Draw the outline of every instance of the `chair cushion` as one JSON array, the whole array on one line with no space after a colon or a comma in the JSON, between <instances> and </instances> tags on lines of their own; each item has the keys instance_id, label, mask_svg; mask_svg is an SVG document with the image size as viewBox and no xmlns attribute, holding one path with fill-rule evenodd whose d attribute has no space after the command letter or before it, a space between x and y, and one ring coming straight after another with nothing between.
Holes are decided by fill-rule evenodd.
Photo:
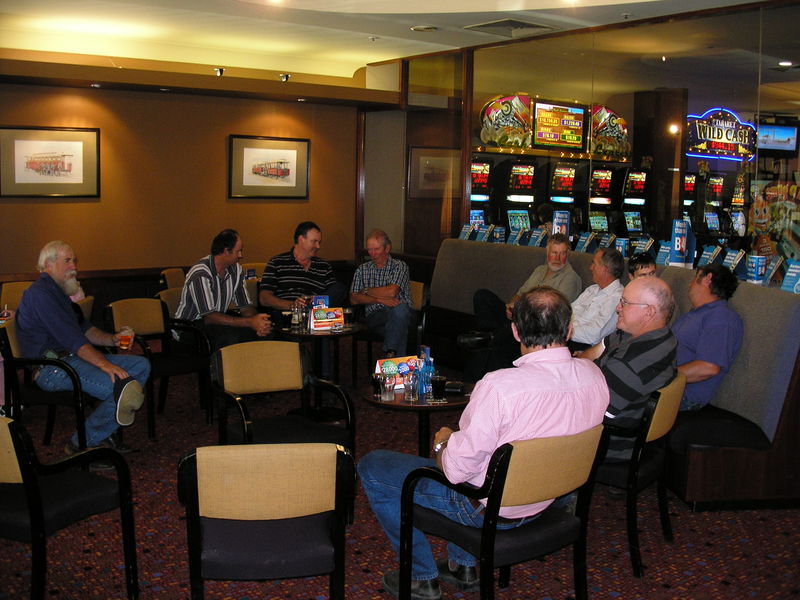
<instances>
[{"instance_id":1,"label":"chair cushion","mask_svg":"<svg viewBox=\"0 0 800 600\"><path fill-rule=\"evenodd\" d=\"M639 464L638 479L638 490L641 490L653 483L660 475L665 453L663 448L650 444L645 447ZM596 481L604 484L623 489L627 488L629 462L613 462L599 464L596 476Z\"/></svg>"},{"instance_id":2,"label":"chair cushion","mask_svg":"<svg viewBox=\"0 0 800 600\"><path fill-rule=\"evenodd\" d=\"M202 567L202 577L208 579L255 580L317 575L333 572L334 568L334 550L331 531L333 513L327 512L300 518L259 521L200 518L203 538L201 559ZM292 543L294 539L303 543Z\"/></svg>"},{"instance_id":3,"label":"chair cushion","mask_svg":"<svg viewBox=\"0 0 800 600\"><path fill-rule=\"evenodd\" d=\"M497 530L495 544L495 566L510 565L554 552L578 539L580 532L580 519L562 508L552 507L546 510L535 519L517 528ZM481 529L463 525L451 520L436 511L414 505L414 526L423 531L451 541L476 557L480 555Z\"/></svg>"},{"instance_id":4,"label":"chair cushion","mask_svg":"<svg viewBox=\"0 0 800 600\"><path fill-rule=\"evenodd\" d=\"M72 391L63 391L51 392L45 391L40 388L34 382L28 383L24 382L20 384L20 393L21 405L26 406L46 406L53 405L74 406L74 395ZM88 395L84 394L84 399L88 398Z\"/></svg>"},{"instance_id":5,"label":"chair cushion","mask_svg":"<svg viewBox=\"0 0 800 600\"><path fill-rule=\"evenodd\" d=\"M680 412L669 438L671 451L685 455L688 446L749 448L761 450L765 450L771 447L770 441L758 425L736 414L714 406L708 405L697 411L686 411Z\"/></svg>"},{"instance_id":6,"label":"chair cushion","mask_svg":"<svg viewBox=\"0 0 800 600\"><path fill-rule=\"evenodd\" d=\"M197 355L173 354L166 354L154 353L151 357L151 377L156 378L164 376L176 375L194 373L208 368L209 362L208 357Z\"/></svg>"},{"instance_id":7,"label":"chair cushion","mask_svg":"<svg viewBox=\"0 0 800 600\"><path fill-rule=\"evenodd\" d=\"M77 469L54 475L39 477L45 524L45 531L47 535L94 514L106 512L119 506L117 481ZM0 537L27 542L31 541L30 519L26 496L22 484L0 484Z\"/></svg>"}]
</instances>

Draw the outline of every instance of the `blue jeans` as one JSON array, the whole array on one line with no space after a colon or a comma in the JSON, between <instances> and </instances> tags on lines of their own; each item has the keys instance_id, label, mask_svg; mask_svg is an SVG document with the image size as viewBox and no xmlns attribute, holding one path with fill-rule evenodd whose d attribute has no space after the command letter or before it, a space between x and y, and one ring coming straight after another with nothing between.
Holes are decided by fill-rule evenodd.
<instances>
[{"instance_id":1,"label":"blue jeans","mask_svg":"<svg viewBox=\"0 0 800 600\"><path fill-rule=\"evenodd\" d=\"M114 383L109 375L93 365L74 355L62 359L76 371L81 383L82 391L99 400L100 404L85 421L86 441L88 447L95 447L115 432L119 426L116 420L116 404L114 398ZM107 354L104 358L123 369L144 387L150 373L150 362L142 356ZM50 366L44 366L36 379L37 386L46 391L63 391L72 389L71 381L63 369ZM73 444L78 444L77 431L70 437Z\"/></svg>"},{"instance_id":2,"label":"blue jeans","mask_svg":"<svg viewBox=\"0 0 800 600\"><path fill-rule=\"evenodd\" d=\"M414 312L411 306L405 303L401 303L394 307L384 307L371 313L366 316L366 322L369 329L384 336L383 351L393 350L400 356L406 355L408 332L414 317Z\"/></svg>"},{"instance_id":3,"label":"blue jeans","mask_svg":"<svg viewBox=\"0 0 800 600\"><path fill-rule=\"evenodd\" d=\"M385 532L395 551L399 552L400 510L402 485L407 475L414 469L425 466L436 466L436 460L385 450L375 450L364 456L357 466L363 488L375 515ZM467 497L430 479L423 479L416 485L414 500L417 505L435 510L452 520L464 525L480 528L483 524L482 510L474 508ZM429 542L423 533L415 528L413 532L412 551L412 580L430 580L438 577L438 571ZM474 556L452 543L448 543L448 557L459 565L475 566L477 561ZM528 517L512 523L498 524L498 529L507 529L519 526L535 517Z\"/></svg>"}]
</instances>

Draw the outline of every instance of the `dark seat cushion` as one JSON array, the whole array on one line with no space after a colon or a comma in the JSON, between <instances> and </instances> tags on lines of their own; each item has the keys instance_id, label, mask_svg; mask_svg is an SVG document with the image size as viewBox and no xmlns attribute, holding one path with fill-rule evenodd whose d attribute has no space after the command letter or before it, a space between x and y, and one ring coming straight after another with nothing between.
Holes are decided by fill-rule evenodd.
<instances>
[{"instance_id":1,"label":"dark seat cushion","mask_svg":"<svg viewBox=\"0 0 800 600\"><path fill-rule=\"evenodd\" d=\"M344 427L315 421L298 415L284 415L267 418L257 419L252 421L254 443L332 443L341 445L347 448L352 448L352 433ZM229 424L228 429L230 443L242 443L242 430L241 423L234 422Z\"/></svg>"},{"instance_id":2,"label":"dark seat cushion","mask_svg":"<svg viewBox=\"0 0 800 600\"><path fill-rule=\"evenodd\" d=\"M580 534L580 519L563 508L550 507L533 520L513 529L497 530L495 545L495 565L499 566L515 564L539 556L551 553L573 542ZM414 526L427 533L452 541L465 550L476 556L480 555L481 529L463 525L451 520L436 511L414 505Z\"/></svg>"},{"instance_id":3,"label":"dark seat cushion","mask_svg":"<svg viewBox=\"0 0 800 600\"><path fill-rule=\"evenodd\" d=\"M317 575L333 572L334 568L334 551L331 533L331 521L334 513L327 512L300 518L259 521L201 518L203 542L202 557L202 578L211 579L255 580Z\"/></svg>"},{"instance_id":4,"label":"dark seat cushion","mask_svg":"<svg viewBox=\"0 0 800 600\"><path fill-rule=\"evenodd\" d=\"M94 514L106 512L119 506L117 481L102 476L76 469L67 472L39 478L45 522L45 530L47 535ZM26 497L22 484L0 484L0 537L27 542L31 540L30 521Z\"/></svg>"},{"instance_id":5,"label":"dark seat cushion","mask_svg":"<svg viewBox=\"0 0 800 600\"><path fill-rule=\"evenodd\" d=\"M194 373L208 368L209 361L208 357L197 355L175 354L166 354L154 353L151 359L151 377L158 378L167 375L167 376Z\"/></svg>"},{"instance_id":6,"label":"dark seat cushion","mask_svg":"<svg viewBox=\"0 0 800 600\"><path fill-rule=\"evenodd\" d=\"M661 472L665 451L653 443L645 446L639 465L637 481L638 490L642 490L656 480ZM610 462L599 464L595 481L618 488L626 489L627 485L629 466L629 462Z\"/></svg>"},{"instance_id":7,"label":"dark seat cushion","mask_svg":"<svg viewBox=\"0 0 800 600\"><path fill-rule=\"evenodd\" d=\"M736 414L714 406L708 405L697 411L683 411L679 413L676 422L670 435L670 448L674 453L685 454L688 446L748 448L762 450L771 448L771 443L759 426L752 422Z\"/></svg>"}]
</instances>

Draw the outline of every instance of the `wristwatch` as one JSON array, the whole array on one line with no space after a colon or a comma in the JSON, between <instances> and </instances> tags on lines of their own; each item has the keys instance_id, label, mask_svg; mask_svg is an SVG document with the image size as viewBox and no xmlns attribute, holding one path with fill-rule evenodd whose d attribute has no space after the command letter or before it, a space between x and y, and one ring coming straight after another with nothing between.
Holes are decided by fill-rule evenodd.
<instances>
[{"instance_id":1,"label":"wristwatch","mask_svg":"<svg viewBox=\"0 0 800 600\"><path fill-rule=\"evenodd\" d=\"M447 445L449 440L445 440L440 442L436 443L433 449L435 454L439 454Z\"/></svg>"}]
</instances>

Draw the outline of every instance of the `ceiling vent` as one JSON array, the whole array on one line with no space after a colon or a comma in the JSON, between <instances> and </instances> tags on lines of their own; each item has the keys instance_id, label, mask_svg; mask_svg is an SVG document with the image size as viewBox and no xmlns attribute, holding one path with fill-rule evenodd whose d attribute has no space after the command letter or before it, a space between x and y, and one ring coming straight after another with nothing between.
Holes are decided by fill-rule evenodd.
<instances>
[{"instance_id":1,"label":"ceiling vent","mask_svg":"<svg viewBox=\"0 0 800 600\"><path fill-rule=\"evenodd\" d=\"M498 36L514 39L535 36L554 31L557 28L542 24L510 19L502 19L473 25L465 26L464 29L483 32Z\"/></svg>"}]
</instances>

